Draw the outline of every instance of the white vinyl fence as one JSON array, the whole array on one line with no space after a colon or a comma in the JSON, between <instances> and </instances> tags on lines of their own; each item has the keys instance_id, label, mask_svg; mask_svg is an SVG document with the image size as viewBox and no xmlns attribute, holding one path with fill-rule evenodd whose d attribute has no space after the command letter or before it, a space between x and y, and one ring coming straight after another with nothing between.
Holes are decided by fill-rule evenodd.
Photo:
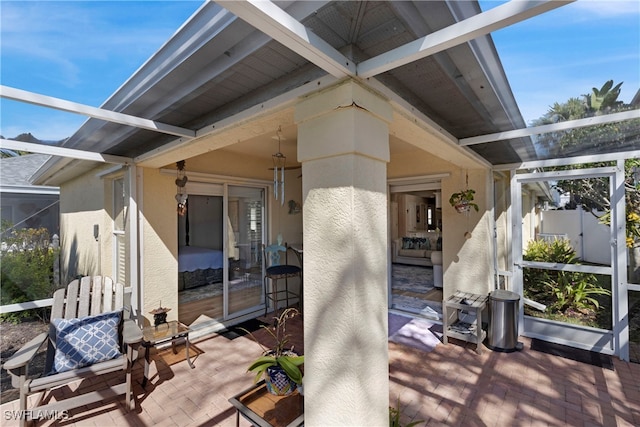
<instances>
[{"instance_id":1,"label":"white vinyl fence","mask_svg":"<svg viewBox=\"0 0 640 427\"><path fill-rule=\"evenodd\" d=\"M586 262L608 265L611 265L611 243L610 226L599 223L599 219L594 215L602 216L604 212L589 213L579 208L575 210L555 210L543 211L541 214L541 232L539 237L544 237L544 235L566 235L569 239L579 258Z\"/></svg>"}]
</instances>

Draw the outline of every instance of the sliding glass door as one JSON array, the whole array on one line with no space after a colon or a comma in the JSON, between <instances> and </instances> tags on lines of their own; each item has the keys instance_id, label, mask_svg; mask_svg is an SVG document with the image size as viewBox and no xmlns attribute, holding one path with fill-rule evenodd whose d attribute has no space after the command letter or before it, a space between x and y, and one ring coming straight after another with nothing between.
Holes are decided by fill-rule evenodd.
<instances>
[{"instance_id":1,"label":"sliding glass door","mask_svg":"<svg viewBox=\"0 0 640 427\"><path fill-rule=\"evenodd\" d=\"M261 261L261 250L263 239L264 199L264 189L229 185L228 190L228 220L226 225L228 240L228 259L229 265L227 301L228 317L236 317L255 310L264 304Z\"/></svg>"},{"instance_id":2,"label":"sliding glass door","mask_svg":"<svg viewBox=\"0 0 640 427\"><path fill-rule=\"evenodd\" d=\"M188 183L187 188L188 196L186 213L178 216L178 272L179 320L188 325L212 321L224 321L264 309L260 248L262 244L264 209L264 188L258 188L224 184L202 183Z\"/></svg>"}]
</instances>

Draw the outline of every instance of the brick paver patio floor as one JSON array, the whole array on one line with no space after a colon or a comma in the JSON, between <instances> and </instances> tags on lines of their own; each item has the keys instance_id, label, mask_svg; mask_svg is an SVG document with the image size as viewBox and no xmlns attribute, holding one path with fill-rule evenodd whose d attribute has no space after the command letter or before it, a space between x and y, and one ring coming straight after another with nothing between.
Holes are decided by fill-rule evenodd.
<instances>
[{"instance_id":1,"label":"brick paver patio floor","mask_svg":"<svg viewBox=\"0 0 640 427\"><path fill-rule=\"evenodd\" d=\"M522 351L511 353L493 352L485 347L481 355L476 354L474 346L455 341L441 345L429 353L389 342L390 368L390 405L395 406L399 396L403 424L412 420L425 420L420 425L443 426L640 426L640 364L628 363L613 358L613 371L531 350L529 339L521 337L524 347ZM80 408L70 412L71 418L63 421L44 421L38 425L93 426L235 426L235 411L227 399L251 385L254 376L246 372L246 366L259 354L259 347L248 337L230 339L217 335L193 344L198 354L194 361L195 369L190 369L184 358L184 350L175 356L168 350L153 353L149 383L145 390L141 387L143 360L136 364L134 374L134 390L137 402L136 410L125 414L123 399ZM7 415L19 405L17 400L2 403L2 426L18 425ZM300 321L288 328L297 337L302 327ZM85 381L79 387L100 387ZM74 393L75 389L65 388L60 393ZM298 350L303 351L302 342L295 343ZM250 424L241 418L241 427Z\"/></svg>"}]
</instances>

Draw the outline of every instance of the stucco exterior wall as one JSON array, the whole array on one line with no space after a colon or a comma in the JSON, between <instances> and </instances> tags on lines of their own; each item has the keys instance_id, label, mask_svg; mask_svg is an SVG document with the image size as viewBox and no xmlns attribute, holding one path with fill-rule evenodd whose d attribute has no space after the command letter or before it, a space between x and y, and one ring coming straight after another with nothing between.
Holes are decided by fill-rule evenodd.
<instances>
[{"instance_id":1,"label":"stucco exterior wall","mask_svg":"<svg viewBox=\"0 0 640 427\"><path fill-rule=\"evenodd\" d=\"M387 178L390 179L414 176L447 173L452 175L459 170L451 163L431 153L426 152L416 147L417 148L405 150L399 153L391 153L390 161L387 165Z\"/></svg>"},{"instance_id":2,"label":"stucco exterior wall","mask_svg":"<svg viewBox=\"0 0 640 427\"><path fill-rule=\"evenodd\" d=\"M492 175L489 169L462 170L460 174L453 174L450 178L442 180L442 188L443 200L442 208L443 216L443 259L444 281L443 295L445 299L457 290L486 295L493 289L493 280L492 227L491 210L492 202L490 198L492 181ZM458 213L448 202L450 195L466 187L466 173L468 176L469 187L476 191L474 201L479 207L479 213L472 209L466 214ZM471 233L470 239L464 236L467 232ZM465 177L461 179L461 174Z\"/></svg>"},{"instance_id":3,"label":"stucco exterior wall","mask_svg":"<svg viewBox=\"0 0 640 427\"><path fill-rule=\"evenodd\" d=\"M142 237L140 248L141 264L142 314L146 320L145 324L153 324L153 315L148 313L161 305L172 309L168 314L168 320L177 320L178 312L178 288L177 284L178 276L177 253L177 206L175 198L175 177L161 174L159 170L153 169L140 169L143 182L142 201L139 201L140 213L140 232Z\"/></svg>"},{"instance_id":4,"label":"stucco exterior wall","mask_svg":"<svg viewBox=\"0 0 640 427\"><path fill-rule=\"evenodd\" d=\"M498 269L505 271L508 267L508 260L510 259L511 241L508 225L510 224L508 216L508 210L510 197L509 180L509 175L498 177L494 177L495 199L495 212L497 235L497 245L496 250ZM511 289L509 283L505 283L507 289Z\"/></svg>"},{"instance_id":5,"label":"stucco exterior wall","mask_svg":"<svg viewBox=\"0 0 640 427\"><path fill-rule=\"evenodd\" d=\"M97 176L99 168L61 185L60 198L61 276L61 283L66 284L78 275L98 275L113 276L113 259L111 250L107 249L112 247L112 220L107 211L107 207L111 206L110 180L106 180ZM94 239L94 225L98 225L99 237Z\"/></svg>"},{"instance_id":6,"label":"stucco exterior wall","mask_svg":"<svg viewBox=\"0 0 640 427\"><path fill-rule=\"evenodd\" d=\"M147 324L153 324L153 316L148 312L160 306L173 308L168 314L168 320L176 320L178 316L177 218L175 197L176 191L175 176L160 173L160 169L141 168L143 188L140 205L142 244L141 242L143 315ZM274 172L269 171L270 164L261 159L224 150L220 150L186 160L186 174L189 178L189 182L199 182L194 172L226 176L238 186L248 179L271 181ZM267 201L272 204L273 210L269 227L271 233L270 240L275 240L276 235L281 232L285 241L292 243L302 242L302 214L289 214L288 201L292 199L301 204L301 185L300 170L287 171L285 202L284 206L274 200L272 192L267 193ZM164 169L175 169L175 165L166 165Z\"/></svg>"},{"instance_id":7,"label":"stucco exterior wall","mask_svg":"<svg viewBox=\"0 0 640 427\"><path fill-rule=\"evenodd\" d=\"M303 191L305 207L304 215L305 269L304 301L305 381L305 422L311 425L381 425L388 421L388 407L387 263L382 261L386 259L387 224L386 165L389 159L389 150L387 122L391 116L388 103L355 84L349 82L300 103L295 111L298 122L298 155L302 159L305 178Z\"/></svg>"}]
</instances>

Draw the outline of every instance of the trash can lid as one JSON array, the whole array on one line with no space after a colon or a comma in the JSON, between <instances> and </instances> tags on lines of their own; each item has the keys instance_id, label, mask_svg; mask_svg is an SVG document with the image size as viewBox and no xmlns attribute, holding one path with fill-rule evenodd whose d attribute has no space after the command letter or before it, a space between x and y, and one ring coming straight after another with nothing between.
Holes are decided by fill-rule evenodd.
<instances>
[{"instance_id":1,"label":"trash can lid","mask_svg":"<svg viewBox=\"0 0 640 427\"><path fill-rule=\"evenodd\" d=\"M496 290L490 293L490 297L492 300L513 301L518 301L521 297L516 293L506 290Z\"/></svg>"}]
</instances>

